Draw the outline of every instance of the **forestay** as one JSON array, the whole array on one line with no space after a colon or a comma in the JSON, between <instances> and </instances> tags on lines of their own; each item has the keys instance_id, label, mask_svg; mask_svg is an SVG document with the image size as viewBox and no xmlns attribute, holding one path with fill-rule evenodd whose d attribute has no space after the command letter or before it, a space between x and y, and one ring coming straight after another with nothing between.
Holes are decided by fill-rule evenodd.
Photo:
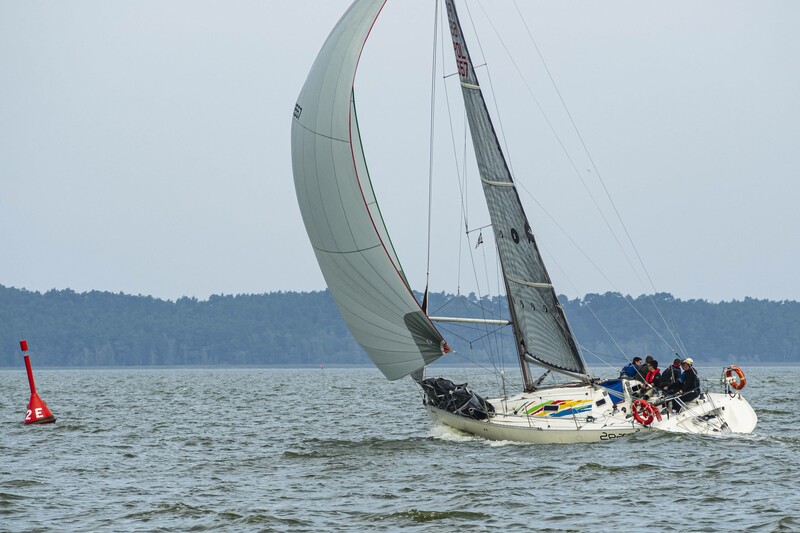
<instances>
[{"instance_id":1,"label":"forestay","mask_svg":"<svg viewBox=\"0 0 800 533\"><path fill-rule=\"evenodd\" d=\"M292 128L292 158L296 192L303 219L318 262L333 297L348 327L382 373L389 379L397 379L413 372L432 362L449 350L443 338L420 308L409 287L387 232L376 201L362 150L353 96L353 84L361 50L386 0L356 0L337 24L320 51L297 101Z\"/></svg>"},{"instance_id":2,"label":"forestay","mask_svg":"<svg viewBox=\"0 0 800 533\"><path fill-rule=\"evenodd\" d=\"M446 0L450 29L472 140L505 280L520 351L525 357L545 367L581 377L588 377L586 368L544 265L531 228L526 217L491 120L469 55L453 0Z\"/></svg>"}]
</instances>

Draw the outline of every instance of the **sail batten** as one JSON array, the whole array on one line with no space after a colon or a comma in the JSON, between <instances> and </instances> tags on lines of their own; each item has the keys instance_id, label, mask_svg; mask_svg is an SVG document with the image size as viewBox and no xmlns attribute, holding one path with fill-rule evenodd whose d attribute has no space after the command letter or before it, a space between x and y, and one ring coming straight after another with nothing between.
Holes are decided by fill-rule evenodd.
<instances>
[{"instance_id":1,"label":"sail batten","mask_svg":"<svg viewBox=\"0 0 800 533\"><path fill-rule=\"evenodd\" d=\"M333 298L351 332L375 364L388 379L397 379L416 371L440 357L449 349L441 335L421 309L410 289L385 225L372 186L361 142L356 111L353 84L361 52L371 30L386 0L356 0L335 26L319 53L294 108L292 127L292 164L298 203L312 247Z\"/></svg>"},{"instance_id":2,"label":"sail batten","mask_svg":"<svg viewBox=\"0 0 800 533\"><path fill-rule=\"evenodd\" d=\"M510 182L494 181L484 178L481 178L482 183L493 186L498 187L514 187L514 183Z\"/></svg>"},{"instance_id":3,"label":"sail batten","mask_svg":"<svg viewBox=\"0 0 800 533\"><path fill-rule=\"evenodd\" d=\"M514 278L510 276L507 276L508 281L515 284L524 285L537 288L553 288L552 284L548 282L537 282L518 279Z\"/></svg>"}]
</instances>

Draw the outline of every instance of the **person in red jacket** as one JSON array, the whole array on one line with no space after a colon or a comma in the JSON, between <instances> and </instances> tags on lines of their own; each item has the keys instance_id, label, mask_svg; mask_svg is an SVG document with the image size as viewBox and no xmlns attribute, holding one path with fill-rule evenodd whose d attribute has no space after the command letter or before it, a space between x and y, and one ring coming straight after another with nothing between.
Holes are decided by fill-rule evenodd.
<instances>
[{"instance_id":1,"label":"person in red jacket","mask_svg":"<svg viewBox=\"0 0 800 533\"><path fill-rule=\"evenodd\" d=\"M657 386L660 379L660 371L658 367L658 361L652 358L647 365L648 370L645 376L645 382L648 386L648 388L653 386Z\"/></svg>"},{"instance_id":2,"label":"person in red jacket","mask_svg":"<svg viewBox=\"0 0 800 533\"><path fill-rule=\"evenodd\" d=\"M661 375L658 365L658 361L654 359L650 358L647 364L647 370L644 376L645 383L643 385L646 390L644 397L649 398L656 390L658 386Z\"/></svg>"}]
</instances>

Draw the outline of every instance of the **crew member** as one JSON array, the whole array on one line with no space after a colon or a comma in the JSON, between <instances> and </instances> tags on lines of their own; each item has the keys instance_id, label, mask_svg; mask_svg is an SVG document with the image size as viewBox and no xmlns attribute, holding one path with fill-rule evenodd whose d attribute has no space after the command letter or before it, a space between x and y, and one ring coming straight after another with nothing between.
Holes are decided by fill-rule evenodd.
<instances>
[{"instance_id":1,"label":"crew member","mask_svg":"<svg viewBox=\"0 0 800 533\"><path fill-rule=\"evenodd\" d=\"M686 358L681 361L681 367L683 371L678 382L671 387L672 390L681 394L679 398L681 402L677 402L676 409L678 413L681 409L681 405L689 402L697 398L700 393L700 381L696 371L693 366L693 358Z\"/></svg>"},{"instance_id":2,"label":"crew member","mask_svg":"<svg viewBox=\"0 0 800 533\"><path fill-rule=\"evenodd\" d=\"M640 375L640 371L642 364L642 359L639 357L634 357L632 362L628 364L623 367L620 373L620 377L626 377L632 379L636 379Z\"/></svg>"}]
</instances>

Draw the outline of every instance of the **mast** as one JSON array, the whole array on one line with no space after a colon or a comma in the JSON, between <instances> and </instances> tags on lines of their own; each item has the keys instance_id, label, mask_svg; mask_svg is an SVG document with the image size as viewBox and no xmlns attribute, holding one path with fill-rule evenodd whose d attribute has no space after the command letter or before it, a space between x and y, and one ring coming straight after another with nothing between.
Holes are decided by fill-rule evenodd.
<instances>
[{"instance_id":1,"label":"mast","mask_svg":"<svg viewBox=\"0 0 800 533\"><path fill-rule=\"evenodd\" d=\"M574 378L585 380L591 379L558 300L526 216L486 105L462 31L454 0L446 0L447 11L457 70L480 176L491 220L501 266L525 389L530 390L533 386L527 362L531 362Z\"/></svg>"}]
</instances>

